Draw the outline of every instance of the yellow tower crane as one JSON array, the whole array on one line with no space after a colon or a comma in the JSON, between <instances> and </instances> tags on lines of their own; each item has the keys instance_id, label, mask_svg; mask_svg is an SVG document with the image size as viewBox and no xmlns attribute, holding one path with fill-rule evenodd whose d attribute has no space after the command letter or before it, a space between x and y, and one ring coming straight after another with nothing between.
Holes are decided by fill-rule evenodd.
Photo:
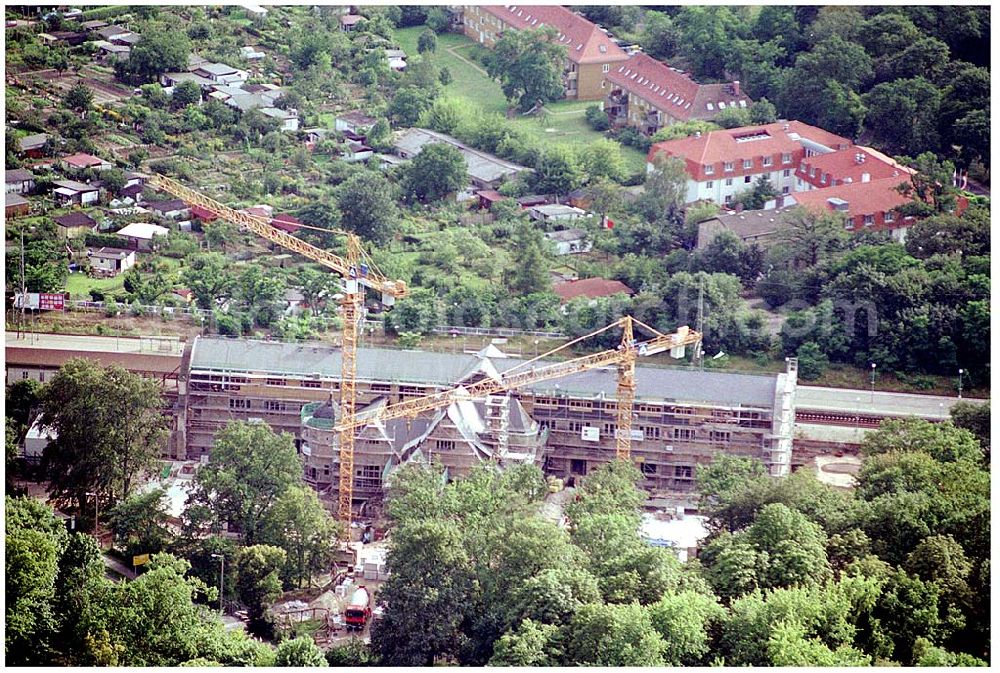
<instances>
[{"instance_id":1,"label":"yellow tower crane","mask_svg":"<svg viewBox=\"0 0 1000 673\"><path fill-rule=\"evenodd\" d=\"M343 322L341 388L340 402L343 421L353 422L356 406L356 366L358 323L363 316L366 286L382 293L382 303L389 307L398 299L406 296L408 292L404 281L385 279L362 247L360 239L354 233L336 230L330 232L347 236L346 259L303 241L271 225L268 219L240 212L163 175L154 174L149 181L150 185L162 190L192 205L197 205L225 220L249 230L267 240L321 264L339 274L344 280L345 288L340 301ZM338 504L338 516L349 533L352 515L354 456L354 433L352 425L350 430L342 430L339 435L340 453Z\"/></svg>"},{"instance_id":2,"label":"yellow tower crane","mask_svg":"<svg viewBox=\"0 0 1000 673\"><path fill-rule=\"evenodd\" d=\"M514 390L543 381L564 377L602 367L614 366L618 369L617 407L616 459L630 460L632 409L635 392L635 364L638 356L648 356L668 351L675 358L683 357L686 346L699 343L702 336L685 325L667 336L630 316L625 316L611 325L581 337L505 371L496 378L488 377L472 383L425 396L385 406L361 416L345 417L335 426L341 437L374 421L415 416L423 412L442 408L458 401L482 398L495 394ZM539 361L582 341L616 327L623 328L622 340L617 348L541 366L536 365ZM652 339L636 343L633 325L639 325L655 335Z\"/></svg>"}]
</instances>

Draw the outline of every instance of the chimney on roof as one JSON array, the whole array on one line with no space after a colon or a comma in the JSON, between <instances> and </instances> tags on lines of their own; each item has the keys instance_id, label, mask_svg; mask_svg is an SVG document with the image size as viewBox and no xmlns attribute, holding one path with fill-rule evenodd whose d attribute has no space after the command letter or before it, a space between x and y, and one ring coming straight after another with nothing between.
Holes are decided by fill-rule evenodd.
<instances>
[{"instance_id":1,"label":"chimney on roof","mask_svg":"<svg viewBox=\"0 0 1000 673\"><path fill-rule=\"evenodd\" d=\"M861 176L861 181L862 183L866 183L871 181L871 175L868 173L862 173Z\"/></svg>"},{"instance_id":2,"label":"chimney on roof","mask_svg":"<svg viewBox=\"0 0 1000 673\"><path fill-rule=\"evenodd\" d=\"M735 80L732 82L732 86L734 94L737 98L740 97L740 82L739 80Z\"/></svg>"},{"instance_id":3,"label":"chimney on roof","mask_svg":"<svg viewBox=\"0 0 1000 673\"><path fill-rule=\"evenodd\" d=\"M700 138L701 136L701 132L696 130L695 135L696 138Z\"/></svg>"},{"instance_id":4,"label":"chimney on roof","mask_svg":"<svg viewBox=\"0 0 1000 673\"><path fill-rule=\"evenodd\" d=\"M789 130L790 126L787 122L783 126L783 130L787 132Z\"/></svg>"}]
</instances>

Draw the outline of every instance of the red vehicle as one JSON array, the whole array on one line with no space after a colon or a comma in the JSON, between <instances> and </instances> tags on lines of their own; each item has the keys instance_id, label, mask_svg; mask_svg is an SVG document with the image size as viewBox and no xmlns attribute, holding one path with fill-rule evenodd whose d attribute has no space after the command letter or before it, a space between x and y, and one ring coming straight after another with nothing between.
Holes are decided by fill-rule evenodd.
<instances>
[{"instance_id":1,"label":"red vehicle","mask_svg":"<svg viewBox=\"0 0 1000 673\"><path fill-rule=\"evenodd\" d=\"M372 614L370 597L366 587L360 586L352 595L349 605L345 611L345 622L348 629L362 630L370 619Z\"/></svg>"}]
</instances>

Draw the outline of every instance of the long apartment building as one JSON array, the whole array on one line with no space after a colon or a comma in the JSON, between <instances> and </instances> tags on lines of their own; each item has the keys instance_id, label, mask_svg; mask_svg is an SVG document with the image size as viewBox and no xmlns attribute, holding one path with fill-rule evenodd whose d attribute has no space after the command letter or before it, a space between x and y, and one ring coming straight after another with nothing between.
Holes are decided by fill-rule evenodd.
<instances>
[{"instance_id":1,"label":"long apartment building","mask_svg":"<svg viewBox=\"0 0 1000 673\"><path fill-rule=\"evenodd\" d=\"M691 79L688 75L645 54L637 53L624 62L616 64L605 74L607 95L602 105L613 128L628 126L650 136L663 127L693 120L713 120L725 109L747 109L753 102L741 91L739 82L700 84Z\"/></svg>"},{"instance_id":2,"label":"long apartment building","mask_svg":"<svg viewBox=\"0 0 1000 673\"><path fill-rule=\"evenodd\" d=\"M628 54L597 26L582 16L558 5L535 6L452 6L453 22L466 36L491 49L507 30L532 30L551 26L557 31L556 43L566 48L566 58L563 81L567 98L582 100L602 100L607 94L605 75L618 64L629 59Z\"/></svg>"},{"instance_id":3,"label":"long apartment building","mask_svg":"<svg viewBox=\"0 0 1000 673\"><path fill-rule=\"evenodd\" d=\"M460 475L481 461L530 462L543 466L546 472L567 478L582 475L615 457L616 372L612 369L591 371L484 400L459 404L412 419L370 425L356 434L355 491L361 497L376 495L392 469L411 460L440 460L452 475ZM185 416L187 458L209 456L215 434L231 420L258 420L293 435L304 462L305 479L326 495L336 493L339 454L333 429L338 414L340 351L329 346L197 337L191 350ZM632 449L650 490L674 492L692 489L696 465L706 463L719 451L761 458L776 476L786 474L790 466L796 369L773 377L729 374L641 365L638 369ZM522 359L499 357L495 352L468 354L360 349L357 364L359 406L393 403L497 374L522 363Z\"/></svg>"}]
</instances>

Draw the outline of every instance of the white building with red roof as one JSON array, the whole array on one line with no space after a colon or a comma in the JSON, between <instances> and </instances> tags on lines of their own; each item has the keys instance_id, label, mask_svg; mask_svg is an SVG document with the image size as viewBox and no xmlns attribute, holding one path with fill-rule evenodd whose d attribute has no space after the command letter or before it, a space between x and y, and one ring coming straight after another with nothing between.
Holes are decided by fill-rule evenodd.
<instances>
[{"instance_id":1,"label":"white building with red roof","mask_svg":"<svg viewBox=\"0 0 1000 673\"><path fill-rule=\"evenodd\" d=\"M113 167L111 163L99 157L84 153L71 154L60 159L61 166L68 172L77 173L90 168L101 171L110 169Z\"/></svg>"},{"instance_id":2,"label":"white building with red roof","mask_svg":"<svg viewBox=\"0 0 1000 673\"><path fill-rule=\"evenodd\" d=\"M650 136L664 126L692 120L713 120L723 109L747 109L753 102L741 91L739 82L708 84L699 84L684 73L640 52L622 63L617 64L605 75L607 95L603 104L613 127L630 126Z\"/></svg>"},{"instance_id":3,"label":"white building with red roof","mask_svg":"<svg viewBox=\"0 0 1000 673\"><path fill-rule=\"evenodd\" d=\"M465 35L491 49L507 30L533 30L550 27L557 31L556 43L565 47L567 56L564 78L566 97L582 100L601 100L607 94L604 76L617 64L628 60L629 56L599 27L582 16L558 5L529 6L511 5L507 6L462 6L456 10L455 21L460 22Z\"/></svg>"},{"instance_id":4,"label":"white building with red roof","mask_svg":"<svg viewBox=\"0 0 1000 673\"><path fill-rule=\"evenodd\" d=\"M797 193L785 201L785 205L795 203L811 210L820 212L829 211L841 213L845 216L845 228L851 231L874 230L892 230L899 233L896 238L903 238L905 229L912 225L916 218L903 216L897 209L913 201L896 189L901 183L909 181L909 174L901 176L839 184L834 186Z\"/></svg>"}]
</instances>

